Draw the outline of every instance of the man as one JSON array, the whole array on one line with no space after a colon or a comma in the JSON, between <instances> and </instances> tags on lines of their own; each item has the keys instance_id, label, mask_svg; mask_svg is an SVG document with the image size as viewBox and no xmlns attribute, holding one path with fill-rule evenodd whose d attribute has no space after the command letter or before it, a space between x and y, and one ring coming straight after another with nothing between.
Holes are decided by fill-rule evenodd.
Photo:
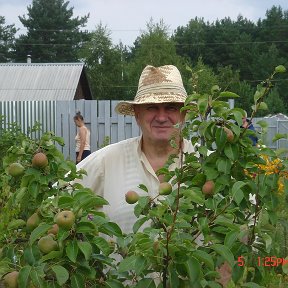
<instances>
[{"instance_id":1,"label":"man","mask_svg":"<svg viewBox=\"0 0 288 288\"><path fill-rule=\"evenodd\" d=\"M252 141L252 145L255 146L256 146L258 141L258 137L256 135L256 131L251 121L251 120L248 119L247 116L243 116L245 117L242 117L242 124L241 128L243 128L251 130L255 132L253 135L249 135L250 140Z\"/></svg>"},{"instance_id":2,"label":"man","mask_svg":"<svg viewBox=\"0 0 288 288\"><path fill-rule=\"evenodd\" d=\"M142 135L139 137L131 138L105 147L93 153L78 164L77 168L86 170L88 175L83 178L82 183L85 187L89 187L97 194L104 197L109 203L103 209L106 214L112 221L117 223L125 233L132 232L132 228L136 218L134 215L134 205L127 204L125 200L125 195L129 190L133 190L142 195L147 195L146 193L139 188L139 184L144 184L149 190L148 194L153 197L158 194L158 188L162 179L156 175L156 171L165 165L170 155L179 153L180 144L184 152L193 152L194 148L189 141L180 139L180 129L181 125L175 126L184 122L185 118L185 113L181 113L180 109L184 104L187 94L183 86L182 79L179 71L175 66L169 65L159 67L146 66L142 72L139 81L138 90L133 101L123 101L118 103L115 109L117 113L124 115L133 115L141 129ZM177 148L171 146L170 142L171 138L175 139L175 142L179 144ZM180 166L179 158L174 164Z\"/></svg>"}]
</instances>

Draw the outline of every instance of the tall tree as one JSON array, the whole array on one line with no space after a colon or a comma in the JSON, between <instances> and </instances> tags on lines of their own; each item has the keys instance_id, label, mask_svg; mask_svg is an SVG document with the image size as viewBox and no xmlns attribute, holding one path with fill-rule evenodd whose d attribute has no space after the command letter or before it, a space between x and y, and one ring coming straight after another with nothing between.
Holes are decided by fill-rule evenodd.
<instances>
[{"instance_id":1,"label":"tall tree","mask_svg":"<svg viewBox=\"0 0 288 288\"><path fill-rule=\"evenodd\" d=\"M5 25L5 17L1 16L0 17L0 62L7 62L11 61L11 50L12 50L15 38L15 33L16 35L17 30L14 25L15 24L9 25Z\"/></svg>"},{"instance_id":2,"label":"tall tree","mask_svg":"<svg viewBox=\"0 0 288 288\"><path fill-rule=\"evenodd\" d=\"M270 45L274 44L280 52L280 56L287 57L288 43L287 44L288 32L288 10L285 11L284 12L280 6L272 6L272 8L266 11L266 18L258 21L258 30L259 32L257 36L258 40L263 42L263 48L266 52L268 50Z\"/></svg>"},{"instance_id":3,"label":"tall tree","mask_svg":"<svg viewBox=\"0 0 288 288\"><path fill-rule=\"evenodd\" d=\"M194 17L196 18L190 20L188 24L185 27L181 26L177 28L171 38L176 44L176 48L177 54L190 58L191 62L195 65L198 61L198 59L203 57L203 48L205 47L206 43L207 34L209 23L205 23L203 18Z\"/></svg>"},{"instance_id":4,"label":"tall tree","mask_svg":"<svg viewBox=\"0 0 288 288\"><path fill-rule=\"evenodd\" d=\"M100 24L96 26L96 30L90 34L90 39L83 47L80 53L81 57L86 64L91 85L93 97L95 99L118 99L125 98L125 88L123 84L125 79L124 66L125 68L125 49L121 43L117 46L113 45L110 35L111 33L107 28L107 27Z\"/></svg>"},{"instance_id":5,"label":"tall tree","mask_svg":"<svg viewBox=\"0 0 288 288\"><path fill-rule=\"evenodd\" d=\"M162 65L171 64L177 66L180 70L185 71L184 64L185 62L183 58L177 55L175 44L170 38L169 33L169 27L161 19L159 23L154 23L152 17L148 23L147 22L146 28L136 40L134 43L134 47L131 52L131 59L127 73L128 79L131 87L138 83L138 79L141 72L146 65L160 66ZM135 85L135 88L130 90L130 98L134 97L137 88Z\"/></svg>"},{"instance_id":6,"label":"tall tree","mask_svg":"<svg viewBox=\"0 0 288 288\"><path fill-rule=\"evenodd\" d=\"M28 54L31 54L33 62L69 62L78 60L78 49L85 40L87 36L87 32L81 32L80 28L86 25L89 15L79 18L80 17L73 18L73 8L68 8L69 1L64 2L64 0L33 0L32 4L27 7L28 12L26 16L18 16L23 26L27 28L27 35L21 35L16 41L15 61L21 61L25 60Z\"/></svg>"}]
</instances>

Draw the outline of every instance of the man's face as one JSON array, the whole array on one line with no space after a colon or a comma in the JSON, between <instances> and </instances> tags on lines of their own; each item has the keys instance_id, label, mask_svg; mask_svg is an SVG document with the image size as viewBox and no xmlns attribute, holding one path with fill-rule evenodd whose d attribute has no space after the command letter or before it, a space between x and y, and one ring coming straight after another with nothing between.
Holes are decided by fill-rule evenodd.
<instances>
[{"instance_id":1,"label":"man's face","mask_svg":"<svg viewBox=\"0 0 288 288\"><path fill-rule=\"evenodd\" d=\"M136 120L142 131L143 137L144 139L148 139L153 142L161 141L169 141L176 133L177 137L179 134L179 130L173 126L178 123L183 122L185 117L185 113L180 113L180 109L183 105L180 103L163 103L161 104L140 104L134 106L135 116Z\"/></svg>"}]
</instances>

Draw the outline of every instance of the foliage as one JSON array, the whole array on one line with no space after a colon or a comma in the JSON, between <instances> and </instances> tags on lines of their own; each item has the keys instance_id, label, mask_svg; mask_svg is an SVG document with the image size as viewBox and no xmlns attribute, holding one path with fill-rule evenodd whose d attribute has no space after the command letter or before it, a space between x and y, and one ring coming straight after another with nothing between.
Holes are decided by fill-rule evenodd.
<instances>
[{"instance_id":1,"label":"foliage","mask_svg":"<svg viewBox=\"0 0 288 288\"><path fill-rule=\"evenodd\" d=\"M14 24L10 25L5 25L5 17L1 16L0 17L0 62L9 62L11 59L11 49L13 48L13 44L15 39L15 35L17 31Z\"/></svg>"},{"instance_id":2,"label":"foliage","mask_svg":"<svg viewBox=\"0 0 288 288\"><path fill-rule=\"evenodd\" d=\"M85 61L90 82L93 96L94 99L120 99L125 96L125 90L122 84L126 82L125 63L125 50L120 42L119 47L113 47L110 32L107 28L100 23L92 33L90 33L90 39L84 44L83 48L80 52L80 57Z\"/></svg>"},{"instance_id":3,"label":"foliage","mask_svg":"<svg viewBox=\"0 0 288 288\"><path fill-rule=\"evenodd\" d=\"M266 79L266 70L271 71L277 64L287 65L286 49L287 43L283 40L287 38L287 29L282 28L288 25L287 11L283 11L280 7L272 6L272 8L266 12L266 18L255 23L238 15L237 21L232 21L229 17L210 23L201 18L196 18L189 21L188 25L178 27L171 39L176 43L177 50L177 54L183 57L188 57L191 63L195 66L200 56L206 65L208 65L216 72L219 65L224 66L231 66L232 70L239 70L240 76L240 81L245 81L255 88L260 79ZM281 75L277 79L277 84L279 95L283 102L287 104L287 83ZM244 109L249 111L249 106L245 106ZM286 104L284 108L287 112ZM276 107L280 110L281 106Z\"/></svg>"},{"instance_id":4,"label":"foliage","mask_svg":"<svg viewBox=\"0 0 288 288\"><path fill-rule=\"evenodd\" d=\"M169 33L169 28L162 20L158 23L154 23L152 17L146 26L146 30L142 31L140 36L135 40L134 45L135 47L132 48L131 53L132 61L129 62L128 69L129 76L128 74L129 83L133 84L138 82L138 79L141 72L146 65L160 66L168 63L174 65L178 67L180 71L185 67L184 64L185 63L184 58L180 57L176 52L176 47L174 42L170 40ZM136 86L130 95L130 98L133 98L136 92Z\"/></svg>"},{"instance_id":5,"label":"foliage","mask_svg":"<svg viewBox=\"0 0 288 288\"><path fill-rule=\"evenodd\" d=\"M82 44L87 38L86 32L81 32L80 28L85 26L87 22L88 16L72 18L73 16L73 8L68 8L69 1L59 0L46 1L44 0L35 0L27 8L28 11L27 16L18 16L23 26L27 28L27 35L20 35L16 41L15 56L15 61L25 61L29 53L32 56L33 62L40 62L44 63L51 62L72 62L78 60L78 51Z\"/></svg>"},{"instance_id":6,"label":"foliage","mask_svg":"<svg viewBox=\"0 0 288 288\"><path fill-rule=\"evenodd\" d=\"M12 123L7 125L9 126L5 129L1 127L3 127L5 122L5 117L2 115L0 115L0 139L1 139L0 144L0 159L3 159L5 155L6 155L9 148L14 145L20 145L22 141L26 137L21 130L21 127L16 123ZM4 172L3 171L3 164L1 160L0 165L0 173Z\"/></svg>"},{"instance_id":7,"label":"foliage","mask_svg":"<svg viewBox=\"0 0 288 288\"><path fill-rule=\"evenodd\" d=\"M124 258L119 265L118 272L125 272L125 278L130 280L129 287L202 287L276 287L268 285L284 285L286 271L281 264L286 255L280 254L281 250L278 239L278 210L280 206L280 193L283 189L278 186L281 180L287 196L287 178L280 175L287 174L287 161L282 161L280 166L277 154L272 149L252 146L249 136L252 131L240 127L245 111L239 108L230 109L225 99L239 96L234 93L225 91L214 85L209 94L200 94L195 91L187 100L183 110L187 110L188 123L184 130L184 136L190 138L196 148L195 153L183 154L180 160L180 167L173 171L168 170L174 159L157 172L174 184L173 192L165 197L159 195L152 199L147 195L140 197L134 211L138 219L133 228L133 233L122 239L118 239L118 245L125 250ZM257 111L265 107L264 97L269 93L274 75L279 72L284 72L285 68L279 66L268 79L258 86L254 96L253 117ZM212 194L204 194L203 186L208 180L215 182L215 188ZM266 164L267 156L278 170L268 174ZM147 222L152 224L147 226L141 227ZM143 184L143 190L149 192Z\"/></svg>"},{"instance_id":8,"label":"foliage","mask_svg":"<svg viewBox=\"0 0 288 288\"><path fill-rule=\"evenodd\" d=\"M71 181L82 177L84 171L77 171L74 162L64 160L63 156L56 148L55 143L62 145L64 144L61 138L55 136L49 132L45 132L40 139L32 139L27 136L22 138L20 142L6 150L6 155L1 161L4 168L0 176L0 197L1 201L0 214L0 279L8 272L15 270L19 271L18 282L19 287L99 287L106 277L107 269L112 264L112 260L109 256L113 250L113 246L104 237L105 235L114 236L121 236L121 231L117 224L110 222L98 208L108 203L105 199L92 193L90 189ZM77 220L71 222L72 227L68 228L59 222L57 216L60 211L72 211ZM48 157L48 166L40 168L32 164L32 157L40 151ZM19 163L24 167L24 171L21 175L11 176L9 168L12 163ZM53 242L52 251L50 245L42 247L41 241L47 234L52 235ZM58 225L58 232L49 232L56 221ZM12 132L10 140L14 139Z\"/></svg>"}]
</instances>

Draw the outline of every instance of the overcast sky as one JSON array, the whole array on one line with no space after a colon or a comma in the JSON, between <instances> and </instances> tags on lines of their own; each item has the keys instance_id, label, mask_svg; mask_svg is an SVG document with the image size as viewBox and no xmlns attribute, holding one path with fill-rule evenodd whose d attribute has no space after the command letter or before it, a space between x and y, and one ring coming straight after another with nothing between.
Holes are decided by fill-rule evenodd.
<instances>
[{"instance_id":1,"label":"overcast sky","mask_svg":"<svg viewBox=\"0 0 288 288\"><path fill-rule=\"evenodd\" d=\"M254 21L265 18L265 12L274 5L281 6L283 10L288 10L288 0L141 0L70 0L68 7L74 7L74 17L90 14L89 20L86 28L90 31L95 30L95 28L100 22L110 30L112 39L115 44L119 44L120 40L126 45L132 45L136 37L140 35L141 31L146 30L146 25L151 18L156 24L161 20L169 27L172 34L178 26L186 26L190 20L196 17L203 17L205 22L229 17L235 21L239 14L248 19ZM32 4L32 0L0 0L0 15L5 17L6 25L15 24L16 28L21 28L20 33L26 34L18 18L19 15L27 15L27 6Z\"/></svg>"}]
</instances>

